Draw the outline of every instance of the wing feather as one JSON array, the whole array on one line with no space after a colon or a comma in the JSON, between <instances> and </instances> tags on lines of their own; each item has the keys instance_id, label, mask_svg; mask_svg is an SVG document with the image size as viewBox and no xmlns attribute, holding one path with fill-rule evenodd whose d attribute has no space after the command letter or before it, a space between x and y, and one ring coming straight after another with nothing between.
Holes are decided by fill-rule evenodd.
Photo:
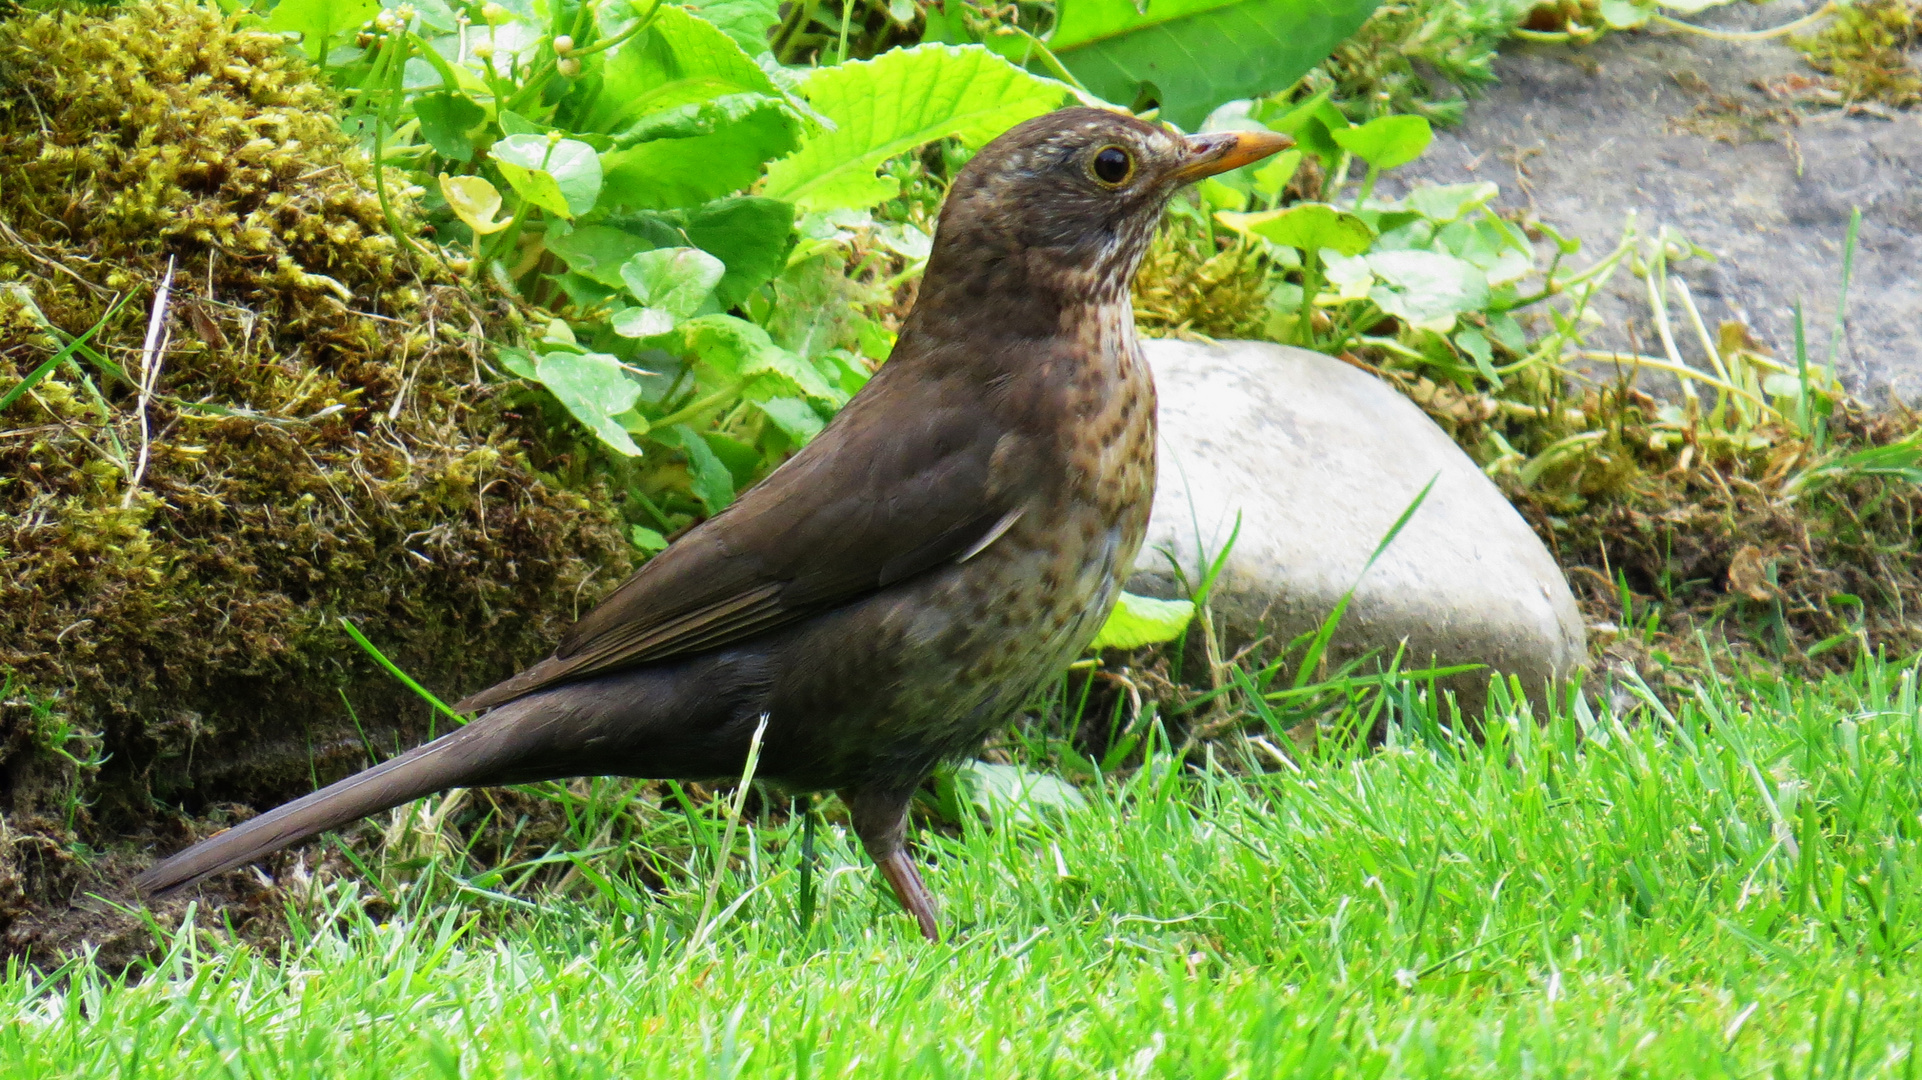
<instances>
[{"instance_id":1,"label":"wing feather","mask_svg":"<svg viewBox=\"0 0 1922 1080\"><path fill-rule=\"evenodd\" d=\"M974 553L994 542L1034 500L1039 447L985 421L980 389L964 378L917 378L896 360L885 367L812 443L728 508L691 531L621 584L567 633L552 657L458 705L463 710L486 709L557 683L725 646L841 605Z\"/></svg>"}]
</instances>

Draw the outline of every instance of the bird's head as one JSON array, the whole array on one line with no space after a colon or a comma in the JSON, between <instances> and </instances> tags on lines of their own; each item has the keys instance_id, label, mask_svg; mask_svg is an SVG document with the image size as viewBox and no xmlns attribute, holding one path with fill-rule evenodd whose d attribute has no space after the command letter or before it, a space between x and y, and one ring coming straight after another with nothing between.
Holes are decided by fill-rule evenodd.
<instances>
[{"instance_id":1,"label":"bird's head","mask_svg":"<svg viewBox=\"0 0 1922 1080\"><path fill-rule=\"evenodd\" d=\"M922 293L924 303L935 293L1059 296L1064 302L1099 303L1125 300L1130 282L1170 197L1184 185L1261 159L1292 144L1287 136L1266 132L1234 131L1184 137L1162 126L1101 108L1067 108L1027 121L987 144L958 175L944 205Z\"/></svg>"}]
</instances>

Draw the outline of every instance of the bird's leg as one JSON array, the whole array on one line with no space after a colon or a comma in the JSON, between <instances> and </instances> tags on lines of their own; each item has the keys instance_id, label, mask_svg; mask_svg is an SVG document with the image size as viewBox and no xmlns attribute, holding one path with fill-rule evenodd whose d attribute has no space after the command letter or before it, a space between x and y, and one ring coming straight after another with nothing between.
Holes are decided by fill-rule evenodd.
<instances>
[{"instance_id":1,"label":"bird's leg","mask_svg":"<svg viewBox=\"0 0 1922 1080\"><path fill-rule=\"evenodd\" d=\"M935 902L905 850L907 808L913 789L897 790L890 788L854 788L840 793L849 808L854 829L865 849L892 887L900 903L915 918L924 937L931 941L940 940Z\"/></svg>"}]
</instances>

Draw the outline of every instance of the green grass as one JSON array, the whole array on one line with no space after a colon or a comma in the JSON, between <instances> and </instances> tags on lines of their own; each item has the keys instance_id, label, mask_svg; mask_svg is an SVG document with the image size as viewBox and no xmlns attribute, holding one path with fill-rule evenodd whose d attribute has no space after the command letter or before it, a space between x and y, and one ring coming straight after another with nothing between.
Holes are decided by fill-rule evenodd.
<instances>
[{"instance_id":1,"label":"green grass","mask_svg":"<svg viewBox=\"0 0 1922 1080\"><path fill-rule=\"evenodd\" d=\"M1178 769L1163 747L1132 773L1085 786L1091 805L1041 829L971 825L954 837L922 830L929 880L960 930L953 944L924 945L839 827L818 829L814 922L801 929L801 817L741 829L721 874L715 918L698 927L729 800L713 800L693 815L625 806L670 884L651 893L611 855L575 861L575 874L504 900L512 875L462 877L461 859L445 854L376 866L390 895L374 917L355 883L335 883L290 912L294 932L276 955L260 955L222 933L178 933L152 966L115 979L79 963L51 982L15 969L0 984L0 1063L9 1076L692 1077L1901 1076L1914 1076L1921 1028L1922 730L1914 669L1868 661L1823 683L1714 679L1670 712L1628 688L1613 711L1589 696L1539 726L1497 707L1482 744L1450 738L1424 703L1388 700L1395 724L1383 748L1360 752L1328 737L1300 765L1260 772L1202 755Z\"/></svg>"}]
</instances>

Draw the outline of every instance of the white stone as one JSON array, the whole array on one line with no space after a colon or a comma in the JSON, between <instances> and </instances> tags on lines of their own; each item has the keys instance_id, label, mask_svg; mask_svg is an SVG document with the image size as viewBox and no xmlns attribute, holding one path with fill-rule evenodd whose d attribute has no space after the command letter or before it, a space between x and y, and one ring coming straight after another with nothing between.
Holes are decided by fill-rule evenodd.
<instances>
[{"instance_id":1,"label":"white stone","mask_svg":"<svg viewBox=\"0 0 1922 1080\"><path fill-rule=\"evenodd\" d=\"M1430 663L1480 663L1520 678L1532 696L1588 663L1582 618L1561 569L1517 511L1449 436L1398 391L1353 366L1308 350L1255 342L1197 343L1154 339L1144 343L1161 398L1159 482L1151 522L1129 589L1163 597L1187 595L1171 568L1170 557L1193 582L1241 525L1212 600L1230 641L1245 643L1266 634L1277 647L1317 627L1351 586L1355 592L1334 640L1333 662L1374 650L1385 661L1405 642L1404 670ZM1390 546L1364 575L1368 558L1432 477L1435 486ZM1478 707L1486 692L1487 672L1448 681L1468 708Z\"/></svg>"}]
</instances>

